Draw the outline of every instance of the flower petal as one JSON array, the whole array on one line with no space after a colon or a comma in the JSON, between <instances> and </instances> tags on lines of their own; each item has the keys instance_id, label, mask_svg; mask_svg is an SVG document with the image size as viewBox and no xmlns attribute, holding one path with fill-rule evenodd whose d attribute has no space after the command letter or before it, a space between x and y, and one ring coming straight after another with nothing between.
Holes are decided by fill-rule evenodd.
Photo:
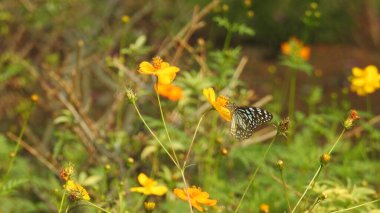
<instances>
[{"instance_id":1,"label":"flower petal","mask_svg":"<svg viewBox=\"0 0 380 213\"><path fill-rule=\"evenodd\" d=\"M153 181L144 174L145 173L140 173L138 176L138 181L140 185L145 186L152 182Z\"/></svg>"},{"instance_id":2,"label":"flower petal","mask_svg":"<svg viewBox=\"0 0 380 213\"><path fill-rule=\"evenodd\" d=\"M164 186L155 186L151 188L151 194L158 195L156 196L161 196L165 194L168 190L168 188Z\"/></svg>"},{"instance_id":3,"label":"flower petal","mask_svg":"<svg viewBox=\"0 0 380 213\"><path fill-rule=\"evenodd\" d=\"M142 62L141 62L139 66L139 70L138 71L143 74L155 74L156 72L153 66L149 62L145 61L144 61Z\"/></svg>"},{"instance_id":4,"label":"flower petal","mask_svg":"<svg viewBox=\"0 0 380 213\"><path fill-rule=\"evenodd\" d=\"M158 74L157 72L158 82L160 84L167 85L171 83L174 79L176 75L176 73L174 72L159 72Z\"/></svg>"},{"instance_id":5,"label":"flower petal","mask_svg":"<svg viewBox=\"0 0 380 213\"><path fill-rule=\"evenodd\" d=\"M205 88L204 90L203 88L203 93L204 95L211 104L214 105L216 101L215 98L216 100L215 96L215 92L213 88Z\"/></svg>"},{"instance_id":6,"label":"flower petal","mask_svg":"<svg viewBox=\"0 0 380 213\"><path fill-rule=\"evenodd\" d=\"M133 187L129 189L131 190L129 191L133 192L137 192L142 193L146 195L150 195L151 193L147 188L143 187Z\"/></svg>"}]
</instances>

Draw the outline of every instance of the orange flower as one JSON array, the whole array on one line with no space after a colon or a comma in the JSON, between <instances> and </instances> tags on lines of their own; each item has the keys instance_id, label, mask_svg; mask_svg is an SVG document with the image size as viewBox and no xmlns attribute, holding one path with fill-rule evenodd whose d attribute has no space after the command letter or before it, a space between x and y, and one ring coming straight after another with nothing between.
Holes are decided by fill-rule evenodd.
<instances>
[{"instance_id":1,"label":"orange flower","mask_svg":"<svg viewBox=\"0 0 380 213\"><path fill-rule=\"evenodd\" d=\"M213 88L205 88L203 91L204 96L205 96L212 106L218 111L220 115L224 120L229 121L231 120L231 113L227 106L229 102L228 98L224 96L220 96L216 98L215 92Z\"/></svg>"},{"instance_id":2,"label":"orange flower","mask_svg":"<svg viewBox=\"0 0 380 213\"><path fill-rule=\"evenodd\" d=\"M157 186L157 181L154 181L154 180L147 177L144 173L140 173L138 176L138 182L143 186L141 187L134 187L130 188L130 191L133 192L137 192L142 193L146 195L155 195L160 196L164 195L167 191L168 190L166 186Z\"/></svg>"},{"instance_id":3,"label":"orange flower","mask_svg":"<svg viewBox=\"0 0 380 213\"><path fill-rule=\"evenodd\" d=\"M201 212L203 212L203 209L200 204L202 204L208 206L214 206L217 204L217 200L215 200L209 199L209 195L207 192L203 192L200 187L193 186L192 188L184 189L184 190L176 188L175 190L174 188L174 194L181 199L185 201L188 201L188 196L190 199L190 201L191 205Z\"/></svg>"},{"instance_id":4,"label":"orange flower","mask_svg":"<svg viewBox=\"0 0 380 213\"><path fill-rule=\"evenodd\" d=\"M156 86L155 84L155 89L160 95L169 99L173 101L176 101L182 98L183 94L182 88L171 84L166 85L164 84L157 84Z\"/></svg>"},{"instance_id":5,"label":"orange flower","mask_svg":"<svg viewBox=\"0 0 380 213\"><path fill-rule=\"evenodd\" d=\"M306 46L298 39L294 37L291 37L288 42L282 43L281 46L281 52L285 55L291 56L293 55L297 57L301 57L302 59L307 60L310 58L310 47Z\"/></svg>"},{"instance_id":6,"label":"orange flower","mask_svg":"<svg viewBox=\"0 0 380 213\"><path fill-rule=\"evenodd\" d=\"M171 66L170 67L169 63L165 62L159 57L154 57L152 60L152 64L146 61L144 61L139 65L139 69L138 71L143 74L157 75L158 79L158 83L161 84L170 84L174 79L176 75L176 73L180 71L179 67Z\"/></svg>"}]
</instances>

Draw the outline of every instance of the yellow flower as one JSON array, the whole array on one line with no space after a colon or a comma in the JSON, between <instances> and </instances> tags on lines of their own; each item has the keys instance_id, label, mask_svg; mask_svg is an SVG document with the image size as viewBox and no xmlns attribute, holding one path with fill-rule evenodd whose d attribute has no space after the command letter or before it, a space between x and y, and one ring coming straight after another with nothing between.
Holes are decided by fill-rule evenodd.
<instances>
[{"instance_id":1,"label":"yellow flower","mask_svg":"<svg viewBox=\"0 0 380 213\"><path fill-rule=\"evenodd\" d=\"M142 187L133 187L129 190L132 192L137 192L142 193L145 195L155 195L160 196L164 195L167 191L168 190L167 187L163 186L157 186L157 181L154 181L154 180L147 177L144 173L140 173L138 176L138 181Z\"/></svg>"},{"instance_id":2,"label":"yellow flower","mask_svg":"<svg viewBox=\"0 0 380 213\"><path fill-rule=\"evenodd\" d=\"M39 98L40 97L36 94L32 94L31 96L31 100L36 103L37 101L38 103Z\"/></svg>"},{"instance_id":3,"label":"yellow flower","mask_svg":"<svg viewBox=\"0 0 380 213\"><path fill-rule=\"evenodd\" d=\"M372 65L370 65L363 69L365 70L355 67L351 70L353 75L348 79L351 81L351 90L355 92L360 96L365 96L372 93L376 90L380 88L380 75L378 72L378 68Z\"/></svg>"},{"instance_id":4,"label":"yellow flower","mask_svg":"<svg viewBox=\"0 0 380 213\"><path fill-rule=\"evenodd\" d=\"M285 55L293 55L299 57L300 57L305 60L308 60L310 57L310 47L306 46L298 39L294 37L292 37L286 42L281 44L281 52Z\"/></svg>"},{"instance_id":5,"label":"yellow flower","mask_svg":"<svg viewBox=\"0 0 380 213\"><path fill-rule=\"evenodd\" d=\"M213 88L206 88L202 90L204 95L213 107L218 111L220 115L224 120L229 121L231 120L231 113L227 106L229 102L228 98L224 96L220 96L216 98L215 92Z\"/></svg>"},{"instance_id":6,"label":"yellow flower","mask_svg":"<svg viewBox=\"0 0 380 213\"><path fill-rule=\"evenodd\" d=\"M188 198L189 196L191 205L201 212L203 212L203 209L200 204L202 204L208 206L214 206L217 204L217 200L209 199L209 195L207 192L203 192L200 187L193 186L192 188L181 190L183 189L177 189L179 188L174 189L174 194L181 199L187 202L188 202Z\"/></svg>"},{"instance_id":7,"label":"yellow flower","mask_svg":"<svg viewBox=\"0 0 380 213\"><path fill-rule=\"evenodd\" d=\"M176 101L182 98L183 94L182 88L171 84L166 85L164 84L157 84L155 87L155 89L160 95L169 99L173 101Z\"/></svg>"},{"instance_id":8,"label":"yellow flower","mask_svg":"<svg viewBox=\"0 0 380 213\"><path fill-rule=\"evenodd\" d=\"M259 212L262 213L269 213L269 205L267 204L261 204L259 208Z\"/></svg>"},{"instance_id":9,"label":"yellow flower","mask_svg":"<svg viewBox=\"0 0 380 213\"><path fill-rule=\"evenodd\" d=\"M75 181L69 180L68 180L65 185L64 187L67 192L68 192L69 196L72 200L82 200L80 199L86 200L90 200L90 197L87 191L79 184L74 182Z\"/></svg>"},{"instance_id":10,"label":"yellow flower","mask_svg":"<svg viewBox=\"0 0 380 213\"><path fill-rule=\"evenodd\" d=\"M176 73L180 71L179 67L171 66L170 67L169 63L165 62L159 57L154 57L152 60L152 64L146 61L144 61L139 65L139 69L138 71L143 74L157 75L158 79L158 83L161 84L170 84L174 79L176 75Z\"/></svg>"},{"instance_id":11,"label":"yellow flower","mask_svg":"<svg viewBox=\"0 0 380 213\"><path fill-rule=\"evenodd\" d=\"M130 21L130 17L127 15L123 15L121 19L122 22L124 23L128 23Z\"/></svg>"},{"instance_id":12,"label":"yellow flower","mask_svg":"<svg viewBox=\"0 0 380 213\"><path fill-rule=\"evenodd\" d=\"M155 202L144 202L144 206L147 211L152 212L155 208L155 204L156 206Z\"/></svg>"}]
</instances>

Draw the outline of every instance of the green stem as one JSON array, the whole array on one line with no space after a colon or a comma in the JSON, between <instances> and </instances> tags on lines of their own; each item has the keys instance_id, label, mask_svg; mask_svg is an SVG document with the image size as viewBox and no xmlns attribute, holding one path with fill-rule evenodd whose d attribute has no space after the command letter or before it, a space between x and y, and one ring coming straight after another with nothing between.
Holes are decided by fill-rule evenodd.
<instances>
[{"instance_id":1,"label":"green stem","mask_svg":"<svg viewBox=\"0 0 380 213\"><path fill-rule=\"evenodd\" d=\"M61 213L64 201L66 193L66 190L64 190L64 192L62 196L60 205L58 213Z\"/></svg>"},{"instance_id":2,"label":"green stem","mask_svg":"<svg viewBox=\"0 0 380 213\"><path fill-rule=\"evenodd\" d=\"M17 139L17 143L15 149L12 154L10 162L9 162L7 170L3 177L3 180L5 180L10 172L12 168L17 155L19 150L21 141L23 136L28 122L31 114L34 108L34 104L33 104L31 109L26 116L23 122L20 133Z\"/></svg>"},{"instance_id":3,"label":"green stem","mask_svg":"<svg viewBox=\"0 0 380 213\"><path fill-rule=\"evenodd\" d=\"M361 207L365 205L366 205L380 201L380 199L379 199L372 201L368 202L358 205L345 209L340 210L332 212L329 213L338 213L347 211Z\"/></svg>"},{"instance_id":4,"label":"green stem","mask_svg":"<svg viewBox=\"0 0 380 213\"><path fill-rule=\"evenodd\" d=\"M188 199L189 209L190 207L190 212L193 213L192 204L191 206L191 201L189 193L188 194L189 188L185 177L184 170L182 169L180 169L182 178L184 182L185 186L185 191Z\"/></svg>"},{"instance_id":5,"label":"green stem","mask_svg":"<svg viewBox=\"0 0 380 213\"><path fill-rule=\"evenodd\" d=\"M199 120L197 125L191 142L187 153L183 164L182 169L183 170L185 171L187 162L191 152L195 139L201 123L203 119L205 116L209 111L206 111L201 117Z\"/></svg>"},{"instance_id":6,"label":"green stem","mask_svg":"<svg viewBox=\"0 0 380 213\"><path fill-rule=\"evenodd\" d=\"M262 162L256 168L250 179L248 184L244 191L244 192L240 200L236 209L235 208L235 213L237 213L241 205L241 204L245 197L250 187L253 183L260 168L264 163L268 153L271 148L272 145L276 139L278 135L278 132L275 137L272 140L265 152L263 158Z\"/></svg>"},{"instance_id":7,"label":"green stem","mask_svg":"<svg viewBox=\"0 0 380 213\"><path fill-rule=\"evenodd\" d=\"M173 162L176 166L177 168L181 169L181 168L177 162L165 147L163 144L156 135L147 124L146 121L145 121L137 107L136 103L134 101L133 103L134 107L139 116L140 120L141 119L145 126L151 134L163 149Z\"/></svg>"},{"instance_id":8,"label":"green stem","mask_svg":"<svg viewBox=\"0 0 380 213\"><path fill-rule=\"evenodd\" d=\"M167 136L171 147L172 153L173 151L174 159L175 159L177 164L179 165L179 161L175 152L172 141L169 134L165 120L161 104L160 97L158 92L159 88L158 89L159 85L160 84L156 84L156 94L159 106L161 116L162 120L166 133Z\"/></svg>"},{"instance_id":9,"label":"green stem","mask_svg":"<svg viewBox=\"0 0 380 213\"><path fill-rule=\"evenodd\" d=\"M298 201L293 210L292 209L292 213L295 212L296 209L306 194L307 192L311 187L314 183L315 180L319 175L323 167L323 166L321 163L317 171L307 187L301 197ZM345 129L342 130L342 131L335 142L331 148L328 153L330 155L336 146L337 144L340 140L345 132Z\"/></svg>"},{"instance_id":10,"label":"green stem","mask_svg":"<svg viewBox=\"0 0 380 213\"><path fill-rule=\"evenodd\" d=\"M85 201L86 204L90 206L94 207L102 211L107 213L111 213L111 212L94 204L88 201Z\"/></svg>"},{"instance_id":11,"label":"green stem","mask_svg":"<svg viewBox=\"0 0 380 213\"><path fill-rule=\"evenodd\" d=\"M318 196L308 210L308 212L312 212L312 211L316 205L320 202L320 198Z\"/></svg>"},{"instance_id":12,"label":"green stem","mask_svg":"<svg viewBox=\"0 0 380 213\"><path fill-rule=\"evenodd\" d=\"M232 31L228 29L227 30L227 34L225 40L224 45L223 49L224 47L224 50L228 49L231 41L232 35Z\"/></svg>"},{"instance_id":13,"label":"green stem","mask_svg":"<svg viewBox=\"0 0 380 213\"><path fill-rule=\"evenodd\" d=\"M285 198L287 202L289 210L290 213L291 209L291 208L288 196L288 193L285 180L283 174L283 170L281 169L280 171L282 184L283 186Z\"/></svg>"},{"instance_id":14,"label":"green stem","mask_svg":"<svg viewBox=\"0 0 380 213\"><path fill-rule=\"evenodd\" d=\"M295 100L296 80L296 71L291 69L290 80L289 96L288 111L289 117L291 121L294 121ZM292 124L289 129L288 138L291 139L293 134L294 128L294 127Z\"/></svg>"},{"instance_id":15,"label":"green stem","mask_svg":"<svg viewBox=\"0 0 380 213\"><path fill-rule=\"evenodd\" d=\"M307 187L304 192L300 198L291 212L292 213L294 213L300 203L308 191L314 183L314 182L319 175L323 167L323 166L321 163L318 169L309 183Z\"/></svg>"}]
</instances>

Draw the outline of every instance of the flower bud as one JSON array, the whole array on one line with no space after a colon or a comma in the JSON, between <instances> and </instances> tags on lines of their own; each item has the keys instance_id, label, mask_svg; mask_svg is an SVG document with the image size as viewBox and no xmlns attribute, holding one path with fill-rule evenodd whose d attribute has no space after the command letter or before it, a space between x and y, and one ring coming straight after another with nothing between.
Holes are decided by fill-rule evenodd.
<instances>
[{"instance_id":1,"label":"flower bud","mask_svg":"<svg viewBox=\"0 0 380 213\"><path fill-rule=\"evenodd\" d=\"M320 159L320 163L323 165L325 165L329 162L331 158L330 154L326 153L322 155L321 155Z\"/></svg>"},{"instance_id":2,"label":"flower bud","mask_svg":"<svg viewBox=\"0 0 380 213\"><path fill-rule=\"evenodd\" d=\"M133 89L127 88L126 87L125 92L130 103L134 104L136 100L136 97L135 93L131 90Z\"/></svg>"},{"instance_id":3,"label":"flower bud","mask_svg":"<svg viewBox=\"0 0 380 213\"><path fill-rule=\"evenodd\" d=\"M283 170L284 166L284 162L282 160L278 160L276 163L276 167L281 171Z\"/></svg>"},{"instance_id":4,"label":"flower bud","mask_svg":"<svg viewBox=\"0 0 380 213\"><path fill-rule=\"evenodd\" d=\"M221 147L221 151L220 149L221 154L225 156L228 155L229 151L227 148L223 147L222 149Z\"/></svg>"},{"instance_id":5,"label":"flower bud","mask_svg":"<svg viewBox=\"0 0 380 213\"><path fill-rule=\"evenodd\" d=\"M327 194L324 192L322 192L318 197L318 199L322 201L326 199L327 198Z\"/></svg>"},{"instance_id":6,"label":"flower bud","mask_svg":"<svg viewBox=\"0 0 380 213\"><path fill-rule=\"evenodd\" d=\"M259 208L259 212L262 213L269 213L269 205L267 204L261 204Z\"/></svg>"},{"instance_id":7,"label":"flower bud","mask_svg":"<svg viewBox=\"0 0 380 213\"><path fill-rule=\"evenodd\" d=\"M31 98L32 102L37 103L39 99L39 96L36 94L32 94L30 98Z\"/></svg>"},{"instance_id":8,"label":"flower bud","mask_svg":"<svg viewBox=\"0 0 380 213\"><path fill-rule=\"evenodd\" d=\"M155 208L155 203L153 202L144 202L144 206L147 211L148 212L152 212Z\"/></svg>"},{"instance_id":9,"label":"flower bud","mask_svg":"<svg viewBox=\"0 0 380 213\"><path fill-rule=\"evenodd\" d=\"M349 115L345 121L344 123L344 127L345 129L349 129L353 127L354 122L359 119L360 119L360 116L359 116L357 111L355 110L350 110L350 114Z\"/></svg>"}]
</instances>

